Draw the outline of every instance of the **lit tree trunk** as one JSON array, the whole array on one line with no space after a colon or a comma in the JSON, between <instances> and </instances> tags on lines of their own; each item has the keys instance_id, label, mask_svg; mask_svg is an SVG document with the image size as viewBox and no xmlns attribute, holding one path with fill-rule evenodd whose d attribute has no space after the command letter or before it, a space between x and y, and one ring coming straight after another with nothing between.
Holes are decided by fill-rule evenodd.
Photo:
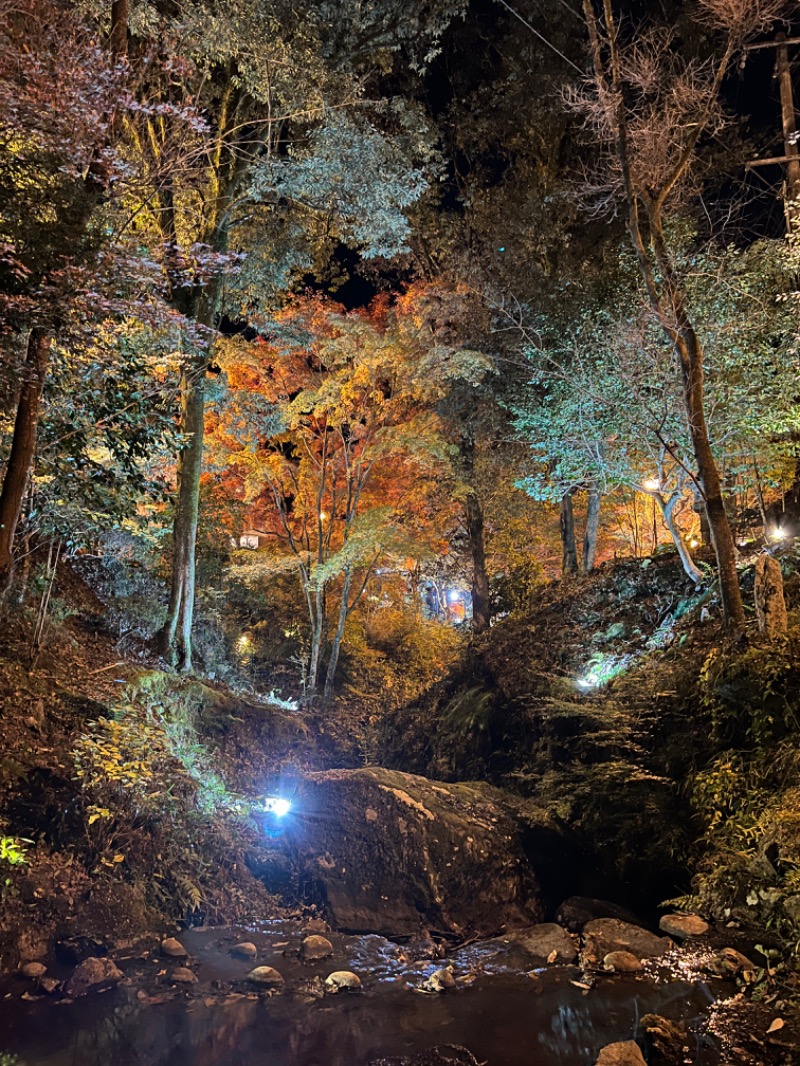
<instances>
[{"instance_id":1,"label":"lit tree trunk","mask_svg":"<svg viewBox=\"0 0 800 1066\"><path fill-rule=\"evenodd\" d=\"M29 334L10 452L0 493L0 595L4 594L10 583L13 572L13 544L28 481L34 460L41 399L50 359L52 339L46 331L35 327Z\"/></svg>"},{"instance_id":2,"label":"lit tree trunk","mask_svg":"<svg viewBox=\"0 0 800 1066\"><path fill-rule=\"evenodd\" d=\"M588 491L588 499L587 514L582 557L582 569L585 574L594 569L600 520L601 492L596 482L592 482Z\"/></svg>"},{"instance_id":3,"label":"lit tree trunk","mask_svg":"<svg viewBox=\"0 0 800 1066\"><path fill-rule=\"evenodd\" d=\"M472 596L473 632L478 633L486 632L490 624L490 599L488 577L486 567L483 512L480 500L473 486L474 464L474 438L471 432L464 432L461 439L461 457L468 489L465 502L465 524L469 543L472 565Z\"/></svg>"},{"instance_id":4,"label":"lit tree trunk","mask_svg":"<svg viewBox=\"0 0 800 1066\"><path fill-rule=\"evenodd\" d=\"M352 575L352 569L348 566L344 571L343 585L337 625L332 644L327 668L324 692L324 700L327 702L332 694L345 627L349 611L349 600Z\"/></svg>"},{"instance_id":5,"label":"lit tree trunk","mask_svg":"<svg viewBox=\"0 0 800 1066\"><path fill-rule=\"evenodd\" d=\"M560 508L560 530L562 545L562 579L579 571L578 565L572 492L570 491L562 496Z\"/></svg>"},{"instance_id":6,"label":"lit tree trunk","mask_svg":"<svg viewBox=\"0 0 800 1066\"><path fill-rule=\"evenodd\" d=\"M473 632L478 633L486 632L490 624L490 597L485 555L483 512L478 497L473 491L467 495L465 506L467 531L472 561L472 616Z\"/></svg>"},{"instance_id":7,"label":"lit tree trunk","mask_svg":"<svg viewBox=\"0 0 800 1066\"><path fill-rule=\"evenodd\" d=\"M665 499L659 495L655 497L660 508L665 525L675 545L685 573L696 583L702 582L704 576L695 563L682 536L675 523L675 510L681 497L681 493L674 493L669 497Z\"/></svg>"},{"instance_id":8,"label":"lit tree trunk","mask_svg":"<svg viewBox=\"0 0 800 1066\"><path fill-rule=\"evenodd\" d=\"M316 691L318 681L320 661L325 638L324 633L324 625L326 612L324 588L317 588L314 597L314 608L312 614L312 635L307 682L307 693L312 696Z\"/></svg>"}]
</instances>

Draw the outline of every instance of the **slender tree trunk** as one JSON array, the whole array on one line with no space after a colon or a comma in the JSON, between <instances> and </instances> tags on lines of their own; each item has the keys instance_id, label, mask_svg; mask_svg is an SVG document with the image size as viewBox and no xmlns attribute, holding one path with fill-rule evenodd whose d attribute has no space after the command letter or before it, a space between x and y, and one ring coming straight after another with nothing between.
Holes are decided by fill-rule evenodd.
<instances>
[{"instance_id":1,"label":"slender tree trunk","mask_svg":"<svg viewBox=\"0 0 800 1066\"><path fill-rule=\"evenodd\" d=\"M327 668L324 692L324 701L328 701L332 694L345 627L349 611L349 598L352 575L349 565L345 570L337 626L332 644Z\"/></svg>"},{"instance_id":2,"label":"slender tree trunk","mask_svg":"<svg viewBox=\"0 0 800 1066\"><path fill-rule=\"evenodd\" d=\"M578 565L572 492L570 491L562 495L560 510L560 530L562 545L562 579L579 571Z\"/></svg>"},{"instance_id":3,"label":"slender tree trunk","mask_svg":"<svg viewBox=\"0 0 800 1066\"><path fill-rule=\"evenodd\" d=\"M682 565L685 572L695 583L703 582L703 575L695 563L682 536L675 523L674 512L680 497L676 496L663 501L660 497L658 501L665 525L671 536L677 550Z\"/></svg>"},{"instance_id":4,"label":"slender tree trunk","mask_svg":"<svg viewBox=\"0 0 800 1066\"><path fill-rule=\"evenodd\" d=\"M188 359L183 372L181 385L182 401L181 427L186 439L178 458L178 488L173 533L172 583L167 620L161 634L161 645L163 654L181 669L188 672L192 669L192 630L195 588L195 563L199 508L200 481L202 470L204 428L206 353L201 353Z\"/></svg>"},{"instance_id":5,"label":"slender tree trunk","mask_svg":"<svg viewBox=\"0 0 800 1066\"><path fill-rule=\"evenodd\" d=\"M582 569L585 574L593 570L595 563L600 520L601 494L599 487L595 481L589 485L587 514L582 557Z\"/></svg>"},{"instance_id":6,"label":"slender tree trunk","mask_svg":"<svg viewBox=\"0 0 800 1066\"><path fill-rule=\"evenodd\" d=\"M324 642L324 625L326 612L325 607L325 594L323 588L319 588L315 591L312 636L306 691L308 695L314 695L317 688L321 655Z\"/></svg>"},{"instance_id":7,"label":"slender tree trunk","mask_svg":"<svg viewBox=\"0 0 800 1066\"><path fill-rule=\"evenodd\" d=\"M41 398L49 365L52 342L51 336L42 329L34 327L28 337L25 361L22 370L22 380L16 412L11 448L0 494L0 595L4 594L10 583L13 571L13 543L35 454Z\"/></svg>"},{"instance_id":8,"label":"slender tree trunk","mask_svg":"<svg viewBox=\"0 0 800 1066\"><path fill-rule=\"evenodd\" d=\"M111 7L111 25L108 43L109 51L116 57L121 58L127 56L127 34L129 7L129 0L112 0Z\"/></svg>"},{"instance_id":9,"label":"slender tree trunk","mask_svg":"<svg viewBox=\"0 0 800 1066\"><path fill-rule=\"evenodd\" d=\"M702 494L696 484L693 488L693 509L698 516L700 528L699 533L700 544L704 547L710 545L710 535L706 510Z\"/></svg>"},{"instance_id":10,"label":"slender tree trunk","mask_svg":"<svg viewBox=\"0 0 800 1066\"><path fill-rule=\"evenodd\" d=\"M734 634L744 628L745 620L736 562L736 550L732 531L725 509L720 479L709 440L704 408L703 389L703 358L700 343L692 327L686 323L676 345L681 361L683 386L691 439L700 482L702 486L711 540L715 552L725 627Z\"/></svg>"},{"instance_id":11,"label":"slender tree trunk","mask_svg":"<svg viewBox=\"0 0 800 1066\"><path fill-rule=\"evenodd\" d=\"M472 560L472 623L475 634L487 631L490 624L490 597L485 555L484 532L484 520L480 501L474 492L470 492L467 496L465 505L467 530Z\"/></svg>"}]
</instances>

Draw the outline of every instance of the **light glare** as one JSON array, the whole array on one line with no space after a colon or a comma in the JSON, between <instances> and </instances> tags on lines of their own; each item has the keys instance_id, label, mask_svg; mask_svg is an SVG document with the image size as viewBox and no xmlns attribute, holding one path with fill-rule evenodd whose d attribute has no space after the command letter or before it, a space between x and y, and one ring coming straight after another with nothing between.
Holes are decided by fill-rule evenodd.
<instances>
[{"instance_id":1,"label":"light glare","mask_svg":"<svg viewBox=\"0 0 800 1066\"><path fill-rule=\"evenodd\" d=\"M274 814L276 817L281 818L288 814L291 808L291 802L285 798L279 797L267 797L264 802L264 809L269 812Z\"/></svg>"}]
</instances>

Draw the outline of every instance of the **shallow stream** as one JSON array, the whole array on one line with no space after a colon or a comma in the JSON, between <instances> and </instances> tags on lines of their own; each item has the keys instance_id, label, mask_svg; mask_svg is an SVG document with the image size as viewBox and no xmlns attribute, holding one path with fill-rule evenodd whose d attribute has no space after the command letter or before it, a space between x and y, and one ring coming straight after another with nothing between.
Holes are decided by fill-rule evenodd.
<instances>
[{"instance_id":1,"label":"shallow stream","mask_svg":"<svg viewBox=\"0 0 800 1066\"><path fill-rule=\"evenodd\" d=\"M6 978L0 989L0 1050L18 1054L26 1066L342 1066L364 1066L378 1058L410 1055L440 1044L461 1044L489 1066L592 1066L599 1048L610 1042L638 1037L640 1017L651 1011L698 1027L716 994L705 982L678 981L657 975L598 976L589 990L576 966L554 966L533 968L520 950L492 941L455 950L449 958L457 981L456 988L436 994L416 990L444 961L415 958L413 951L375 936L328 935L334 946L333 958L303 964L296 955L304 934L297 923L274 922L255 930L210 929L186 931L180 936L198 983L188 986L173 985L169 978L178 963L163 957L157 949L113 953L127 980L119 987L68 1002L51 996L30 998L33 986L22 978ZM265 995L246 982L253 965L272 965L286 978L281 993ZM324 993L322 980L336 970L353 970L364 983L361 992ZM718 1056L706 1037L693 1036L687 1059L696 1066L713 1066ZM230 947L245 939L259 948L256 963L230 956ZM69 973L52 967L53 977Z\"/></svg>"}]
</instances>

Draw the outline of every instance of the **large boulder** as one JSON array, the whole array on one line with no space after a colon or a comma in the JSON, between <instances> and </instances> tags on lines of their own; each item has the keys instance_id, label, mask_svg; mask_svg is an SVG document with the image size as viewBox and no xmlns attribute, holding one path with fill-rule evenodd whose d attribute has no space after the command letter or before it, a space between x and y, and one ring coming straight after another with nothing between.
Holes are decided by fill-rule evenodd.
<instances>
[{"instance_id":1,"label":"large boulder","mask_svg":"<svg viewBox=\"0 0 800 1066\"><path fill-rule=\"evenodd\" d=\"M418 776L374 768L319 772L305 776L294 798L292 820L286 831L299 865L320 888L334 925L343 930L410 936L424 929L488 937L512 927L528 926L542 919L544 909L536 869L536 854L554 856L565 847L558 826L538 808L485 784L441 784Z\"/></svg>"}]
</instances>

